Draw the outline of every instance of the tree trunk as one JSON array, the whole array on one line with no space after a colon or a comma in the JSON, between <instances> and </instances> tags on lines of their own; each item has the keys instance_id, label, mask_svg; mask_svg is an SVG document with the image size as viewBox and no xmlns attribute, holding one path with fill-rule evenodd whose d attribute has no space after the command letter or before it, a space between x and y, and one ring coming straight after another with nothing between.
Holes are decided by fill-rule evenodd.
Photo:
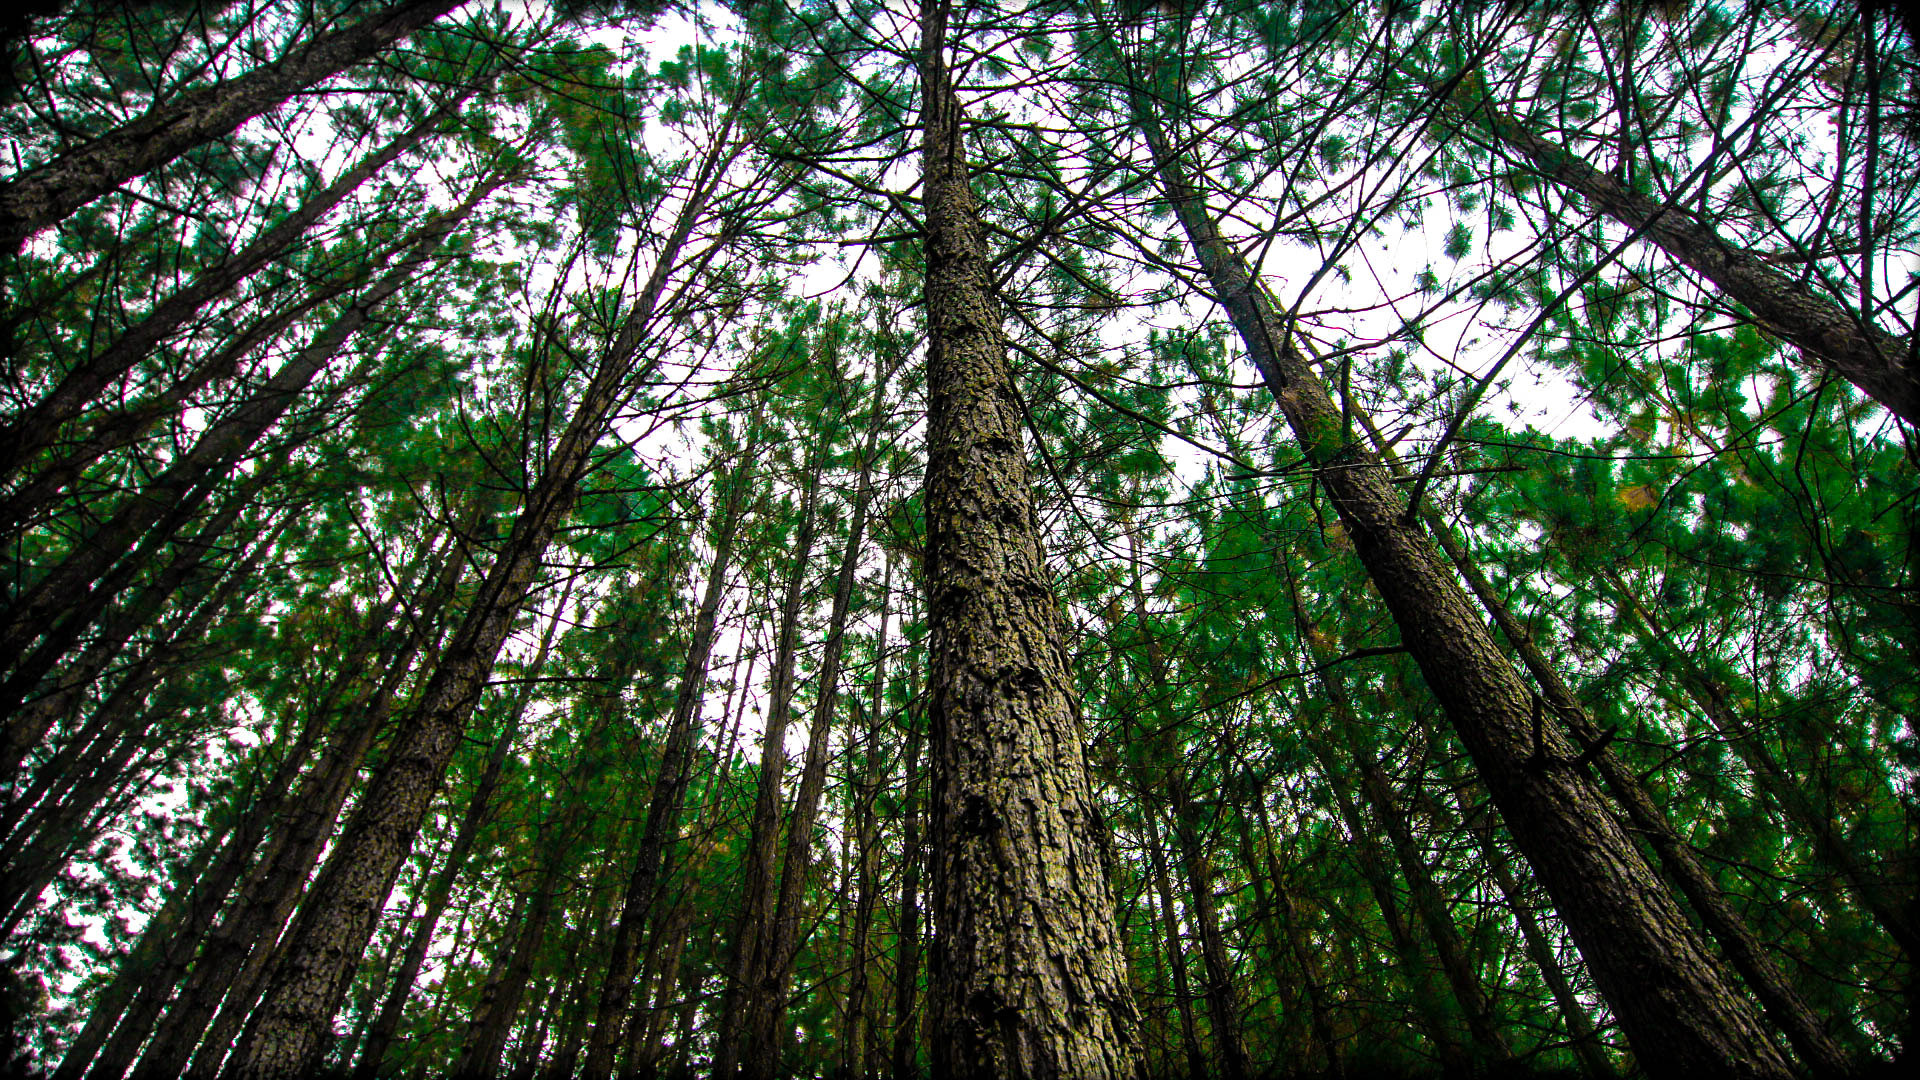
<instances>
[{"instance_id":1,"label":"tree trunk","mask_svg":"<svg viewBox=\"0 0 1920 1080\"><path fill-rule=\"evenodd\" d=\"M1241 840L1249 875L1254 882L1262 909L1269 905L1280 923L1275 950L1289 956L1301 973L1302 986L1307 1002L1313 1039L1326 1064L1326 1075L1334 1080L1340 1080L1345 1074L1317 957L1302 939L1292 893L1284 879L1272 850L1272 830L1268 821L1264 791L1255 795L1257 814L1267 848L1264 874L1256 862L1254 843L1245 816L1241 816ZM1270 882L1275 895L1270 901L1264 893L1263 880Z\"/></svg>"},{"instance_id":2,"label":"tree trunk","mask_svg":"<svg viewBox=\"0 0 1920 1080\"><path fill-rule=\"evenodd\" d=\"M863 735L863 751L854 785L852 816L857 848L855 869L857 897L852 934L851 979L848 995L845 1066L847 1080L865 1080L878 1058L878 1039L870 999L871 939L879 877L875 858L878 836L874 807L879 786L884 780L878 767L879 729L885 714L886 664L894 562L891 552L886 556L881 597L880 620L874 652L872 695Z\"/></svg>"},{"instance_id":3,"label":"tree trunk","mask_svg":"<svg viewBox=\"0 0 1920 1080\"><path fill-rule=\"evenodd\" d=\"M394 267L275 372L260 390L200 435L191 449L130 498L105 525L90 535L7 611L0 666L11 665L37 636L46 638L32 656L13 671L0 695L0 712L19 700L92 624L137 568L141 551L152 551L186 524L248 450L282 418L311 383L371 319L373 310L415 279L421 266L487 195L506 182L507 176L497 174L477 184L457 208L439 216L420 230ZM58 620L58 630L46 630Z\"/></svg>"},{"instance_id":4,"label":"tree trunk","mask_svg":"<svg viewBox=\"0 0 1920 1080\"><path fill-rule=\"evenodd\" d=\"M1567 726L1640 836L1653 848L1662 865L1727 958L1762 1005L1766 1017L1784 1033L1798 1056L1819 1076L1845 1076L1853 1071L1851 1063L1733 907L1689 844L1679 836L1632 769L1620 761L1606 744L1602 731L1448 527L1431 509L1422 511L1431 532L1483 608L1491 616L1542 691L1546 703ZM1349 410L1399 477L1408 476L1365 411L1349 405Z\"/></svg>"},{"instance_id":5,"label":"tree trunk","mask_svg":"<svg viewBox=\"0 0 1920 1080\"><path fill-rule=\"evenodd\" d=\"M730 952L730 976L723 999L713 1071L716 1080L732 1080L744 1049L754 988L765 965L762 953L767 948L774 901L774 849L777 841L781 778L786 765L785 734L791 717L795 657L803 587L813 547L822 456L827 452L826 446L814 446L809 453L798 528L783 594L755 802L744 859L742 901ZM604 1080L604 1074L589 1073L586 1080Z\"/></svg>"},{"instance_id":6,"label":"tree trunk","mask_svg":"<svg viewBox=\"0 0 1920 1080\"><path fill-rule=\"evenodd\" d=\"M1147 833L1148 851L1155 892L1158 900L1161 925L1181 1029L1182 1045L1190 1075L1197 1077L1207 1075L1206 1060L1202 1052L1192 1011L1192 996L1174 901L1174 896L1165 856L1165 848L1157 822L1157 808L1143 807Z\"/></svg>"},{"instance_id":7,"label":"tree trunk","mask_svg":"<svg viewBox=\"0 0 1920 1080\"><path fill-rule=\"evenodd\" d=\"M628 312L614 343L602 357L500 551L379 771L308 893L261 1003L225 1074L232 1080L293 1080L317 1066L321 1043L368 941L395 874L406 859L504 641L536 577L550 541L574 503L597 444L618 404L677 260L714 189L722 162L728 159L737 101L717 131L646 286Z\"/></svg>"},{"instance_id":8,"label":"tree trunk","mask_svg":"<svg viewBox=\"0 0 1920 1080\"><path fill-rule=\"evenodd\" d=\"M760 952L762 966L748 986L750 993L743 1027L748 1049L743 1057L744 1074L753 1080L771 1080L778 1073L784 1041L780 1030L797 952L804 941L801 926L813 831L824 791L830 747L832 717L837 704L847 622L867 525L879 439L884 423L885 392L890 371L883 369L875 385L872 416L865 439L847 538L837 576L820 665L815 679L818 687L809 734L809 743L789 825L770 937Z\"/></svg>"},{"instance_id":9,"label":"tree trunk","mask_svg":"<svg viewBox=\"0 0 1920 1080\"><path fill-rule=\"evenodd\" d=\"M137 943L116 968L113 980L93 998L83 1029L63 1055L52 1080L76 1080L92 1062L119 1021L138 1005L147 988L165 980L169 991L189 958L188 951L225 896L219 881L227 862L241 867L252 846L242 834L247 823L256 817L257 800L242 811L239 801L232 805L176 874L166 900L150 920Z\"/></svg>"},{"instance_id":10,"label":"tree trunk","mask_svg":"<svg viewBox=\"0 0 1920 1080\"><path fill-rule=\"evenodd\" d=\"M523 683L493 745L445 861L427 889L425 906L407 945L401 965L378 1016L369 1027L355 1072L356 1080L371 1080L377 1076L401 1019L455 885L493 808L492 802L505 772L506 759L519 732L535 683L543 671L562 620L556 618L550 621L528 670L529 682ZM568 580L555 611L564 609L576 581Z\"/></svg>"},{"instance_id":11,"label":"tree trunk","mask_svg":"<svg viewBox=\"0 0 1920 1080\"><path fill-rule=\"evenodd\" d=\"M898 915L894 983L893 1028L889 1059L890 1080L912 1080L917 1074L917 1011L915 1007L920 973L920 885L922 862L921 822L926 806L917 793L921 778L920 759L923 742L923 726L914 722L914 708L910 705L906 712L907 743L903 762L902 839L903 871Z\"/></svg>"},{"instance_id":12,"label":"tree trunk","mask_svg":"<svg viewBox=\"0 0 1920 1080\"><path fill-rule=\"evenodd\" d=\"M1383 466L1349 438L1343 416L1292 341L1287 327L1239 254L1220 235L1208 209L1149 111L1142 120L1160 179L1213 287L1324 490L1331 498L1361 561L1401 630L1403 645L1419 665L1528 860L1547 889L1645 1068L1654 1076L1716 1074L1784 1078L1791 1073L1748 1005L1723 978L1710 954L1575 762L1576 752L1494 643L1441 557L1409 517L1409 509Z\"/></svg>"},{"instance_id":13,"label":"tree trunk","mask_svg":"<svg viewBox=\"0 0 1920 1080\"><path fill-rule=\"evenodd\" d=\"M1885 332L1863 315L1815 293L1750 252L1730 244L1685 209L1633 191L1568 150L1548 142L1481 99L1464 102L1469 118L1466 135L1483 129L1494 136L1496 150L1511 146L1541 176L1553 180L1662 249L1669 257L1713 284L1728 298L1746 307L1759 326L1826 362L1833 372L1910 424L1920 424L1920 381L1913 364L1914 344Z\"/></svg>"},{"instance_id":14,"label":"tree trunk","mask_svg":"<svg viewBox=\"0 0 1920 1080\"><path fill-rule=\"evenodd\" d=\"M15 253L28 236L60 221L75 210L200 145L223 138L250 119L273 108L297 92L365 60L460 5L465 0L401 0L350 25L311 40L289 55L227 82L184 93L58 157L15 176L0 187L0 258Z\"/></svg>"},{"instance_id":15,"label":"tree trunk","mask_svg":"<svg viewBox=\"0 0 1920 1080\"><path fill-rule=\"evenodd\" d=\"M724 598L738 531L754 476L754 458L759 445L762 397L750 420L746 448L740 460L724 477L723 509L715 526L714 551L696 618L659 767L608 956L608 967L598 1000L595 1024L589 1036L585 1076L602 1080L611 1074L616 1041L628 1014L638 937L671 861L671 849L679 830L699 734L699 722L719 609Z\"/></svg>"},{"instance_id":16,"label":"tree trunk","mask_svg":"<svg viewBox=\"0 0 1920 1080\"><path fill-rule=\"evenodd\" d=\"M133 1074L143 1080L165 1080L184 1075L212 1075L255 999L261 974L348 795L362 763L389 714L399 688L412 669L413 658L426 643L423 636L452 595L465 568L465 540L451 544L416 610L387 633L403 635L399 643L379 657L387 674L369 694L346 699L328 753L305 777L274 837L240 891L237 901L209 936L185 988L173 1004ZM375 653L384 613L370 624L361 647L341 667L350 679ZM347 696L345 679L336 700ZM321 711L336 711L332 702Z\"/></svg>"},{"instance_id":17,"label":"tree trunk","mask_svg":"<svg viewBox=\"0 0 1920 1080\"><path fill-rule=\"evenodd\" d=\"M957 1079L980 1077L1115 1080L1133 1077L1137 1066L1137 1022L1102 852L1104 825L1086 772L1080 718L1064 647L1065 636L1036 521L1024 447L1024 414L1015 392L962 142L962 111L947 64L948 0L930 0L922 6L921 84L923 133L928 399L925 574L931 658L933 908L938 954L932 991L934 1067Z\"/></svg>"},{"instance_id":18,"label":"tree trunk","mask_svg":"<svg viewBox=\"0 0 1920 1080\"><path fill-rule=\"evenodd\" d=\"M60 426L100 399L104 391L185 326L205 305L224 295L253 274L298 246L307 231L374 175L423 141L451 110L449 106L433 113L308 197L296 210L264 230L241 250L209 267L191 282L155 305L146 316L122 333L120 337L66 373L52 391L0 430L0 478L11 479L56 437Z\"/></svg>"},{"instance_id":19,"label":"tree trunk","mask_svg":"<svg viewBox=\"0 0 1920 1080\"><path fill-rule=\"evenodd\" d=\"M1566 1023L1569 1044L1580 1062L1584 1075L1605 1079L1616 1072L1594 1027L1558 959L1552 943L1512 871L1506 853L1495 838L1492 823L1472 830L1481 854L1481 863L1487 868L1521 932L1524 947L1540 973ZM1475 810L1464 786L1453 785L1463 820L1470 818ZM1420 794L1438 828L1447 829L1456 823L1445 821L1440 808L1422 790Z\"/></svg>"}]
</instances>

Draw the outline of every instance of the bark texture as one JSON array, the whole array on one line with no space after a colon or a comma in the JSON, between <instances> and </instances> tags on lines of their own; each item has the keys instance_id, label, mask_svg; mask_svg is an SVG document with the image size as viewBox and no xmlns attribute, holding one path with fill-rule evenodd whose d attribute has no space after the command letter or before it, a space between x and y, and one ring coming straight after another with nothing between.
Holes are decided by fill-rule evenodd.
<instances>
[{"instance_id":1,"label":"bark texture","mask_svg":"<svg viewBox=\"0 0 1920 1080\"><path fill-rule=\"evenodd\" d=\"M928 433L926 582L930 636L933 909L938 953L934 970L932 1051L937 1076L1124 1080L1137 1069L1137 1018L1115 923L1115 901L1102 856L1103 827L1085 767L1081 725L1063 644L1064 630L1041 545L1025 455L1022 409L1016 399L962 144L962 113L946 61L947 3L931 0L922 9L921 73L926 249Z\"/></svg>"},{"instance_id":2,"label":"bark texture","mask_svg":"<svg viewBox=\"0 0 1920 1080\"><path fill-rule=\"evenodd\" d=\"M1716 962L1577 763L1578 752L1495 644L1442 556L1413 520L1387 468L1353 441L1345 418L1289 336L1289 328L1240 255L1218 232L1211 212L1153 116L1152 104L1136 99L1159 180L1182 223L1217 299L1222 304L1343 524L1363 565L1399 627L1404 645L1425 676L1537 877L1546 887L1645 1069L1653 1076L1719 1075L1784 1078L1792 1073L1747 1003L1722 975Z\"/></svg>"}]
</instances>

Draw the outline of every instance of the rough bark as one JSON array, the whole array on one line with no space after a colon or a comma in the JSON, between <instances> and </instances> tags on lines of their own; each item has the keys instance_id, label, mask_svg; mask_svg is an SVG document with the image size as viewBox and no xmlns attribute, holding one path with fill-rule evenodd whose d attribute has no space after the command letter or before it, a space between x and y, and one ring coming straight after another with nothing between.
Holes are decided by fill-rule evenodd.
<instances>
[{"instance_id":1,"label":"rough bark","mask_svg":"<svg viewBox=\"0 0 1920 1080\"><path fill-rule=\"evenodd\" d=\"M1430 531L1484 610L1489 614L1537 684L1549 708L1566 724L1634 829L1653 849L1661 864L1729 962L1761 1003L1765 1016L1786 1035L1796 1054L1820 1076L1845 1076L1853 1070L1849 1060L1734 908L1690 845L1679 836L1634 771L1606 746L1602 730L1452 532L1430 509L1423 514ZM1408 476L1364 410L1348 408L1398 477Z\"/></svg>"},{"instance_id":2,"label":"rough bark","mask_svg":"<svg viewBox=\"0 0 1920 1080\"><path fill-rule=\"evenodd\" d=\"M1290 337L1289 328L1236 250L1221 237L1210 211L1145 104L1140 104L1156 173L1198 256L1204 272L1353 543L1354 549L1401 631L1402 642L1425 676L1537 877L1547 889L1648 1073L1659 1077L1705 1074L1784 1078L1791 1073L1746 1001L1727 983L1707 949L1576 762L1578 753L1495 644L1438 551L1414 522L1387 469L1349 437L1346 420Z\"/></svg>"},{"instance_id":3,"label":"rough bark","mask_svg":"<svg viewBox=\"0 0 1920 1080\"><path fill-rule=\"evenodd\" d=\"M306 42L291 54L230 81L186 92L156 104L147 112L47 162L22 172L0 186L0 258L14 253L28 237L123 184L173 160L196 147L228 135L251 118L272 109L297 92L369 58L460 5L466 0L403 0L380 9L354 23Z\"/></svg>"},{"instance_id":4,"label":"rough bark","mask_svg":"<svg viewBox=\"0 0 1920 1080\"><path fill-rule=\"evenodd\" d=\"M983 234L962 145L962 113L947 64L947 1L931 0L922 7L921 84L923 136L928 400L925 576L930 636L933 910L939 961L934 965L932 1050L936 1069L945 1076L1117 1080L1135 1075L1138 1028L1102 852L1104 828L1085 767L1080 718L1064 649L1065 634L1041 544L1025 456L1023 417L1006 360L1007 343L991 291Z\"/></svg>"}]
</instances>

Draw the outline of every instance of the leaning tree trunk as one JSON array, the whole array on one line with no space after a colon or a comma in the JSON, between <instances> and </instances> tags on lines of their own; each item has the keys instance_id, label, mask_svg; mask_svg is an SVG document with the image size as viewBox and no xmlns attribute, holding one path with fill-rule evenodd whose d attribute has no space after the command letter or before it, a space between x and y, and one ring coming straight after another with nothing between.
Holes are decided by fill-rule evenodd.
<instances>
[{"instance_id":1,"label":"leaning tree trunk","mask_svg":"<svg viewBox=\"0 0 1920 1080\"><path fill-rule=\"evenodd\" d=\"M1526 858L1549 893L1646 1070L1655 1075L1790 1076L1788 1063L1773 1047L1751 1006L1737 992L1577 763L1578 752L1492 640L1465 593L1412 515L1388 470L1349 437L1346 420L1291 339L1290 329L1236 250L1221 236L1210 211L1141 94L1135 101L1159 181L1199 257L1203 271L1348 533L1358 556L1400 628L1403 644L1433 689Z\"/></svg>"},{"instance_id":2,"label":"leaning tree trunk","mask_svg":"<svg viewBox=\"0 0 1920 1080\"><path fill-rule=\"evenodd\" d=\"M54 439L61 425L98 401L105 390L183 328L206 306L276 259L297 247L307 232L365 182L419 143L445 118L445 108L420 121L311 195L296 209L264 230L239 251L213 264L186 285L157 303L150 312L113 341L66 373L49 393L0 430L0 478L11 478Z\"/></svg>"},{"instance_id":3,"label":"leaning tree trunk","mask_svg":"<svg viewBox=\"0 0 1920 1080\"><path fill-rule=\"evenodd\" d=\"M759 446L760 414L756 405L744 453L738 463L724 475L723 510L715 525L714 552L697 613L659 766L608 955L608 966L596 1007L596 1022L590 1038L585 1076L602 1078L611 1073L617 1036L628 1015L639 934L659 890L679 830L699 733L699 721L719 609L724 598L739 526L754 478L754 455Z\"/></svg>"},{"instance_id":4,"label":"leaning tree trunk","mask_svg":"<svg viewBox=\"0 0 1920 1080\"><path fill-rule=\"evenodd\" d=\"M933 1056L954 1077L1122 1080L1137 1071L1137 1022L1102 852L1104 826L1085 766L1081 719L1064 648L1065 633L1043 551L1025 457L1024 414L1015 392L962 141L962 110L947 64L948 0L930 0L922 6L921 82L923 134L928 396L925 575L931 655L933 894L935 933Z\"/></svg>"},{"instance_id":5,"label":"leaning tree trunk","mask_svg":"<svg viewBox=\"0 0 1920 1080\"><path fill-rule=\"evenodd\" d=\"M1431 533L1484 609L1492 618L1540 688L1545 701L1582 746L1635 831L1651 846L1662 865L1727 959L1757 998L1768 1020L1779 1028L1806 1065L1821 1076L1844 1076L1853 1071L1849 1059L1769 955L1691 847L1675 830L1634 771L1614 754L1600 728L1445 522L1428 508L1422 513ZM1349 402L1348 410L1398 477L1410 477L1366 412Z\"/></svg>"},{"instance_id":6,"label":"leaning tree trunk","mask_svg":"<svg viewBox=\"0 0 1920 1080\"><path fill-rule=\"evenodd\" d=\"M195 147L226 137L248 120L275 107L297 92L369 58L460 5L466 0L403 0L299 47L290 55L230 81L184 93L54 159L17 175L0 186L0 259L12 255L28 237L121 185L177 158Z\"/></svg>"},{"instance_id":7,"label":"leaning tree trunk","mask_svg":"<svg viewBox=\"0 0 1920 1080\"><path fill-rule=\"evenodd\" d=\"M477 841L481 828L493 809L493 799L505 773L506 759L518 735L535 683L543 672L562 620L552 619L528 668L529 682L523 683L494 742L444 862L427 888L425 905L413 929L398 972L394 976L382 1009L367 1028L355 1073L356 1080L370 1080L377 1075L390 1046L455 885ZM568 581L555 608L564 608L571 595L575 581Z\"/></svg>"},{"instance_id":8,"label":"leaning tree trunk","mask_svg":"<svg viewBox=\"0 0 1920 1080\"><path fill-rule=\"evenodd\" d=\"M506 637L533 584L549 544L575 500L592 463L593 451L616 409L679 257L717 184L722 162L728 159L735 108L730 112L701 161L694 183L644 289L630 309L614 343L594 366L592 376L511 530L389 752L308 893L256 1011L225 1074L235 1080L287 1080L309 1074L317 1064L333 1019L371 936L394 877L409 853Z\"/></svg>"},{"instance_id":9,"label":"leaning tree trunk","mask_svg":"<svg viewBox=\"0 0 1920 1080\"><path fill-rule=\"evenodd\" d=\"M1913 363L1915 344L1886 332L1863 315L1815 293L1751 252L1728 243L1686 209L1636 192L1568 150L1549 142L1483 100L1462 99L1468 122L1465 133L1489 132L1495 149L1515 149L1533 171L1575 193L1717 287L1724 296L1746 307L1759 325L1819 359L1864 394L1911 424L1920 424L1920 376Z\"/></svg>"},{"instance_id":10,"label":"leaning tree trunk","mask_svg":"<svg viewBox=\"0 0 1920 1080\"><path fill-rule=\"evenodd\" d=\"M392 269L334 319L235 410L202 433L191 449L128 499L109 522L91 534L8 609L0 636L0 666L12 664L35 638L45 637L40 646L10 674L0 698L0 711L19 699L91 625L127 580L135 560L127 557L128 550L161 544L191 518L234 464L284 416L317 377L371 320L373 311L411 282L443 242L485 198L510 178L498 172L477 184L460 204L420 229Z\"/></svg>"}]
</instances>

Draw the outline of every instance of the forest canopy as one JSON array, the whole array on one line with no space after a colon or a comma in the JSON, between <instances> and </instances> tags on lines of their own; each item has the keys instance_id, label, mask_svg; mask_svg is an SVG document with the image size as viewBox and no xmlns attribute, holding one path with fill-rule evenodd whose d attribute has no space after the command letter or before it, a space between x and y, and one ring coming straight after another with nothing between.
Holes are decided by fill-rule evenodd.
<instances>
[{"instance_id":1,"label":"forest canopy","mask_svg":"<svg viewBox=\"0 0 1920 1080\"><path fill-rule=\"evenodd\" d=\"M1408 1076L1855 1077L1912 1066L1920 1039L1920 719L1920 15L1881 0L1160 0L33 0L0 20L0 906L0 1071L70 1080L457 1077L1222 1078Z\"/></svg>"}]
</instances>

